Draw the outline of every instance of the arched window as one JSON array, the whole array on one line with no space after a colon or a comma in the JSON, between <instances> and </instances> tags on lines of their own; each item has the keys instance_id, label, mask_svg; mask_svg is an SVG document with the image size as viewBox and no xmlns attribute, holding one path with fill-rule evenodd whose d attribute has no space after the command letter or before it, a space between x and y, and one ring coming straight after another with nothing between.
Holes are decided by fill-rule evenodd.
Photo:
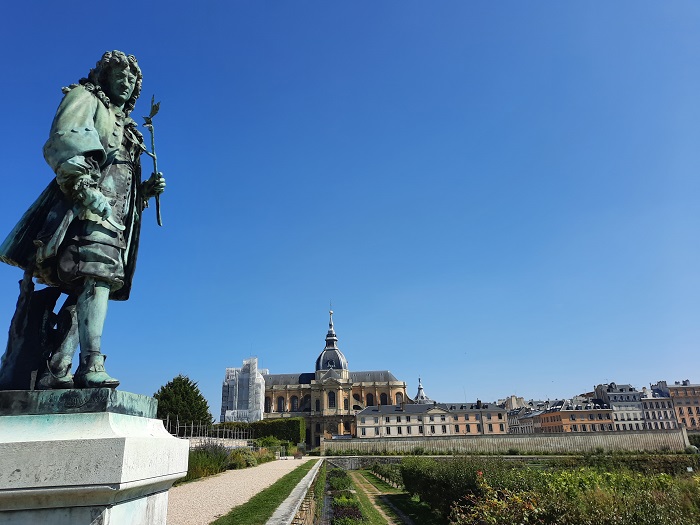
<instances>
[{"instance_id":1,"label":"arched window","mask_svg":"<svg viewBox=\"0 0 700 525\"><path fill-rule=\"evenodd\" d=\"M265 413L270 413L271 411L271 398L269 397L265 397L264 409Z\"/></svg>"},{"instance_id":2,"label":"arched window","mask_svg":"<svg viewBox=\"0 0 700 525\"><path fill-rule=\"evenodd\" d=\"M285 404L284 399L285 398L281 396L277 398L277 412L284 412Z\"/></svg>"},{"instance_id":3,"label":"arched window","mask_svg":"<svg viewBox=\"0 0 700 525\"><path fill-rule=\"evenodd\" d=\"M343 399L344 410L348 410L349 408L349 400L347 397Z\"/></svg>"},{"instance_id":4,"label":"arched window","mask_svg":"<svg viewBox=\"0 0 700 525\"><path fill-rule=\"evenodd\" d=\"M328 392L328 408L336 408L336 396L335 392L331 391L332 392Z\"/></svg>"},{"instance_id":5,"label":"arched window","mask_svg":"<svg viewBox=\"0 0 700 525\"><path fill-rule=\"evenodd\" d=\"M317 412L321 410L320 403L320 401L321 400L317 399L315 404L316 406L316 410Z\"/></svg>"},{"instance_id":6,"label":"arched window","mask_svg":"<svg viewBox=\"0 0 700 525\"><path fill-rule=\"evenodd\" d=\"M301 405L300 411L306 412L310 412L311 410L311 396L307 394L303 397Z\"/></svg>"},{"instance_id":7,"label":"arched window","mask_svg":"<svg viewBox=\"0 0 700 525\"><path fill-rule=\"evenodd\" d=\"M387 405L388 403L388 397L386 393L381 393L380 396L380 404L383 405Z\"/></svg>"},{"instance_id":8,"label":"arched window","mask_svg":"<svg viewBox=\"0 0 700 525\"><path fill-rule=\"evenodd\" d=\"M291 404L291 412L297 412L299 409L299 400L297 396L292 396L290 400Z\"/></svg>"},{"instance_id":9,"label":"arched window","mask_svg":"<svg viewBox=\"0 0 700 525\"><path fill-rule=\"evenodd\" d=\"M367 403L366 401L366 406L374 406L375 403L373 394L369 393L366 397Z\"/></svg>"},{"instance_id":10,"label":"arched window","mask_svg":"<svg viewBox=\"0 0 700 525\"><path fill-rule=\"evenodd\" d=\"M395 397L396 399L396 403L397 405L401 405L403 402L403 396L401 393L397 393Z\"/></svg>"}]
</instances>

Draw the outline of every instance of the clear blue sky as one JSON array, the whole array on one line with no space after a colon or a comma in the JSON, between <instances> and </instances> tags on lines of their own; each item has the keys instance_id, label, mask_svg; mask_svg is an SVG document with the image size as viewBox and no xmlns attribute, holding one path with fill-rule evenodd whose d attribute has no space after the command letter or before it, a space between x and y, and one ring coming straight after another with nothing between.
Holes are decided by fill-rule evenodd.
<instances>
[{"instance_id":1,"label":"clear blue sky","mask_svg":"<svg viewBox=\"0 0 700 525\"><path fill-rule=\"evenodd\" d=\"M414 396L420 375L429 396L439 400L493 400L514 393L528 398L569 397L608 380L642 386L661 379L700 382L700 205L700 5L696 2L642 2L292 1L238 0L229 2L126 2L121 10L93 2L13 2L4 7L0 30L0 52L4 73L0 93L3 121L0 236L5 236L53 175L40 154L63 87L83 77L106 49L136 54L144 73L144 92L133 116L146 115L151 93L163 103L156 122L158 158L169 185L162 199L164 228L156 227L153 207L147 210L132 300L111 305L103 342L110 373L120 379L124 390L150 395L180 372L198 382L217 417L224 370L255 354L272 373L308 372L323 347L331 299L339 342L352 370L390 369ZM15 304L21 270L0 264L0 322L8 326Z\"/></svg>"}]
</instances>

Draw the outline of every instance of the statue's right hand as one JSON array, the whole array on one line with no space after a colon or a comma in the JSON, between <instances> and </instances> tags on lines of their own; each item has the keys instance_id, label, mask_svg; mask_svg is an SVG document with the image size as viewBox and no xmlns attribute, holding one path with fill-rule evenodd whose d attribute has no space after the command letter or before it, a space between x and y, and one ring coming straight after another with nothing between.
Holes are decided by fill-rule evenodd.
<instances>
[{"instance_id":1,"label":"statue's right hand","mask_svg":"<svg viewBox=\"0 0 700 525\"><path fill-rule=\"evenodd\" d=\"M112 214L112 210L107 198L96 188L83 188L81 198L82 196L81 202L88 210L104 219L108 218Z\"/></svg>"}]
</instances>

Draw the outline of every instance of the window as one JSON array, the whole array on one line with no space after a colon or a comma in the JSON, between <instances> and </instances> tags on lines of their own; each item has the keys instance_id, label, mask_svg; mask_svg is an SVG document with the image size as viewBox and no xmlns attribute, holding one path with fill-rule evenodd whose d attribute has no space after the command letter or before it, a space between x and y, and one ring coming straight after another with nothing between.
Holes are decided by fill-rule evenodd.
<instances>
[{"instance_id":1,"label":"window","mask_svg":"<svg viewBox=\"0 0 700 525\"><path fill-rule=\"evenodd\" d=\"M366 420L366 418L365 417L361 417L361 424L365 424Z\"/></svg>"},{"instance_id":2,"label":"window","mask_svg":"<svg viewBox=\"0 0 700 525\"><path fill-rule=\"evenodd\" d=\"M378 417L374 417L374 421L375 425L379 423L379 419Z\"/></svg>"},{"instance_id":3,"label":"window","mask_svg":"<svg viewBox=\"0 0 700 525\"><path fill-rule=\"evenodd\" d=\"M266 413L270 413L271 411L271 400L269 397L265 397L265 401L264 410Z\"/></svg>"},{"instance_id":4,"label":"window","mask_svg":"<svg viewBox=\"0 0 700 525\"><path fill-rule=\"evenodd\" d=\"M284 398L280 396L280 397L277 398L277 412L284 412L284 408L285 402Z\"/></svg>"},{"instance_id":5,"label":"window","mask_svg":"<svg viewBox=\"0 0 700 525\"><path fill-rule=\"evenodd\" d=\"M397 416L396 418L396 422L399 423L401 422L401 416Z\"/></svg>"},{"instance_id":6,"label":"window","mask_svg":"<svg viewBox=\"0 0 700 525\"><path fill-rule=\"evenodd\" d=\"M487 413L487 420L491 420L492 418L492 417L491 413Z\"/></svg>"},{"instance_id":7,"label":"window","mask_svg":"<svg viewBox=\"0 0 700 525\"><path fill-rule=\"evenodd\" d=\"M502 423L500 424L499 425L499 430L502 432L504 432L504 424Z\"/></svg>"},{"instance_id":8,"label":"window","mask_svg":"<svg viewBox=\"0 0 700 525\"><path fill-rule=\"evenodd\" d=\"M446 425L442 425L441 428L443 434L446 434L447 433L447 429Z\"/></svg>"},{"instance_id":9,"label":"window","mask_svg":"<svg viewBox=\"0 0 700 525\"><path fill-rule=\"evenodd\" d=\"M412 416L408 415L406 417L406 422L411 422L411 417Z\"/></svg>"},{"instance_id":10,"label":"window","mask_svg":"<svg viewBox=\"0 0 700 525\"><path fill-rule=\"evenodd\" d=\"M366 395L366 406L375 406L374 397L371 393Z\"/></svg>"},{"instance_id":11,"label":"window","mask_svg":"<svg viewBox=\"0 0 700 525\"><path fill-rule=\"evenodd\" d=\"M386 427L386 435L391 435L391 427Z\"/></svg>"},{"instance_id":12,"label":"window","mask_svg":"<svg viewBox=\"0 0 700 525\"><path fill-rule=\"evenodd\" d=\"M432 416L429 416L429 421L433 422L434 420L434 416L430 415Z\"/></svg>"},{"instance_id":13,"label":"window","mask_svg":"<svg viewBox=\"0 0 700 525\"><path fill-rule=\"evenodd\" d=\"M459 416L458 415L454 415L453 418L456 422L457 421L459 420Z\"/></svg>"},{"instance_id":14,"label":"window","mask_svg":"<svg viewBox=\"0 0 700 525\"><path fill-rule=\"evenodd\" d=\"M585 432L587 431L587 427L586 424L582 424L581 427L582 431Z\"/></svg>"},{"instance_id":15,"label":"window","mask_svg":"<svg viewBox=\"0 0 700 525\"><path fill-rule=\"evenodd\" d=\"M379 434L379 427L375 427L375 436L378 436Z\"/></svg>"},{"instance_id":16,"label":"window","mask_svg":"<svg viewBox=\"0 0 700 525\"><path fill-rule=\"evenodd\" d=\"M430 431L433 435L435 433L435 429L434 425L431 425L430 427Z\"/></svg>"},{"instance_id":17,"label":"window","mask_svg":"<svg viewBox=\"0 0 700 525\"><path fill-rule=\"evenodd\" d=\"M684 415L684 411L683 407L679 407L679 413L680 415Z\"/></svg>"},{"instance_id":18,"label":"window","mask_svg":"<svg viewBox=\"0 0 700 525\"><path fill-rule=\"evenodd\" d=\"M467 421L469 421L469 414L465 414L464 416L464 420Z\"/></svg>"},{"instance_id":19,"label":"window","mask_svg":"<svg viewBox=\"0 0 700 525\"><path fill-rule=\"evenodd\" d=\"M503 420L503 415L502 413L498 413L498 418L499 420Z\"/></svg>"},{"instance_id":20,"label":"window","mask_svg":"<svg viewBox=\"0 0 700 525\"><path fill-rule=\"evenodd\" d=\"M421 416L417 416L417 420L420 422L424 421L423 420L423 417Z\"/></svg>"},{"instance_id":21,"label":"window","mask_svg":"<svg viewBox=\"0 0 700 525\"><path fill-rule=\"evenodd\" d=\"M398 405L401 405L403 402L403 396L401 393L397 393L395 397L397 406Z\"/></svg>"},{"instance_id":22,"label":"window","mask_svg":"<svg viewBox=\"0 0 700 525\"><path fill-rule=\"evenodd\" d=\"M419 425L418 430L419 433L423 433L423 426L421 425Z\"/></svg>"},{"instance_id":23,"label":"window","mask_svg":"<svg viewBox=\"0 0 700 525\"><path fill-rule=\"evenodd\" d=\"M411 428L412 428L411 426L407 426L406 428L407 432L407 434L411 434Z\"/></svg>"},{"instance_id":24,"label":"window","mask_svg":"<svg viewBox=\"0 0 700 525\"><path fill-rule=\"evenodd\" d=\"M459 425L457 425L459 424L455 425L455 432L458 433L459 433Z\"/></svg>"},{"instance_id":25,"label":"window","mask_svg":"<svg viewBox=\"0 0 700 525\"><path fill-rule=\"evenodd\" d=\"M572 430L575 432L579 431L578 430L578 426L577 424L573 424L572 426Z\"/></svg>"},{"instance_id":26,"label":"window","mask_svg":"<svg viewBox=\"0 0 700 525\"><path fill-rule=\"evenodd\" d=\"M361 434L362 436L366 436L366 428L362 427L364 428L361 428Z\"/></svg>"},{"instance_id":27,"label":"window","mask_svg":"<svg viewBox=\"0 0 700 525\"><path fill-rule=\"evenodd\" d=\"M316 409L316 411L320 411L321 410L320 405L320 400L317 399L315 403Z\"/></svg>"},{"instance_id":28,"label":"window","mask_svg":"<svg viewBox=\"0 0 700 525\"><path fill-rule=\"evenodd\" d=\"M488 432L493 432L493 426L490 422L488 425Z\"/></svg>"},{"instance_id":29,"label":"window","mask_svg":"<svg viewBox=\"0 0 700 525\"><path fill-rule=\"evenodd\" d=\"M481 424L478 424L476 425L477 429L477 433L481 433Z\"/></svg>"},{"instance_id":30,"label":"window","mask_svg":"<svg viewBox=\"0 0 700 525\"><path fill-rule=\"evenodd\" d=\"M576 414L571 414L570 416L570 420L573 421L577 420L576 419Z\"/></svg>"},{"instance_id":31,"label":"window","mask_svg":"<svg viewBox=\"0 0 700 525\"><path fill-rule=\"evenodd\" d=\"M328 407L331 408L336 408L336 396L335 392L330 391L332 392L328 392Z\"/></svg>"},{"instance_id":32,"label":"window","mask_svg":"<svg viewBox=\"0 0 700 525\"><path fill-rule=\"evenodd\" d=\"M386 393L381 393L380 396L380 404L383 405L387 405L388 403L388 398Z\"/></svg>"},{"instance_id":33,"label":"window","mask_svg":"<svg viewBox=\"0 0 700 525\"><path fill-rule=\"evenodd\" d=\"M397 427L397 432L400 436L402 433L402 427L398 426L400 427Z\"/></svg>"},{"instance_id":34,"label":"window","mask_svg":"<svg viewBox=\"0 0 700 525\"><path fill-rule=\"evenodd\" d=\"M467 424L466 426L465 424L465 429L467 433L471 433L470 432L471 425Z\"/></svg>"},{"instance_id":35,"label":"window","mask_svg":"<svg viewBox=\"0 0 700 525\"><path fill-rule=\"evenodd\" d=\"M385 418L385 423L390 423L390 418L391 417L387 416Z\"/></svg>"},{"instance_id":36,"label":"window","mask_svg":"<svg viewBox=\"0 0 700 525\"><path fill-rule=\"evenodd\" d=\"M594 414L589 414L589 420L594 420Z\"/></svg>"},{"instance_id":37,"label":"window","mask_svg":"<svg viewBox=\"0 0 700 525\"><path fill-rule=\"evenodd\" d=\"M344 398L344 403L343 401L344 409L345 410L349 410L349 400L348 398Z\"/></svg>"}]
</instances>

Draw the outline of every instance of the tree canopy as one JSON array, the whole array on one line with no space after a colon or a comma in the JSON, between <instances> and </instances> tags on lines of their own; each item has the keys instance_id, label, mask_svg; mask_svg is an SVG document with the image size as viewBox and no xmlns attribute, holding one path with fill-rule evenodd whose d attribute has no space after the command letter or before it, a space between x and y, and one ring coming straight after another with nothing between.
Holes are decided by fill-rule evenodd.
<instances>
[{"instance_id":1,"label":"tree canopy","mask_svg":"<svg viewBox=\"0 0 700 525\"><path fill-rule=\"evenodd\" d=\"M207 402L200 391L196 382L183 375L179 375L158 390L154 395L158 402L157 417L164 420L169 414L171 422L177 419L181 423L201 422L209 425L213 419Z\"/></svg>"}]
</instances>

